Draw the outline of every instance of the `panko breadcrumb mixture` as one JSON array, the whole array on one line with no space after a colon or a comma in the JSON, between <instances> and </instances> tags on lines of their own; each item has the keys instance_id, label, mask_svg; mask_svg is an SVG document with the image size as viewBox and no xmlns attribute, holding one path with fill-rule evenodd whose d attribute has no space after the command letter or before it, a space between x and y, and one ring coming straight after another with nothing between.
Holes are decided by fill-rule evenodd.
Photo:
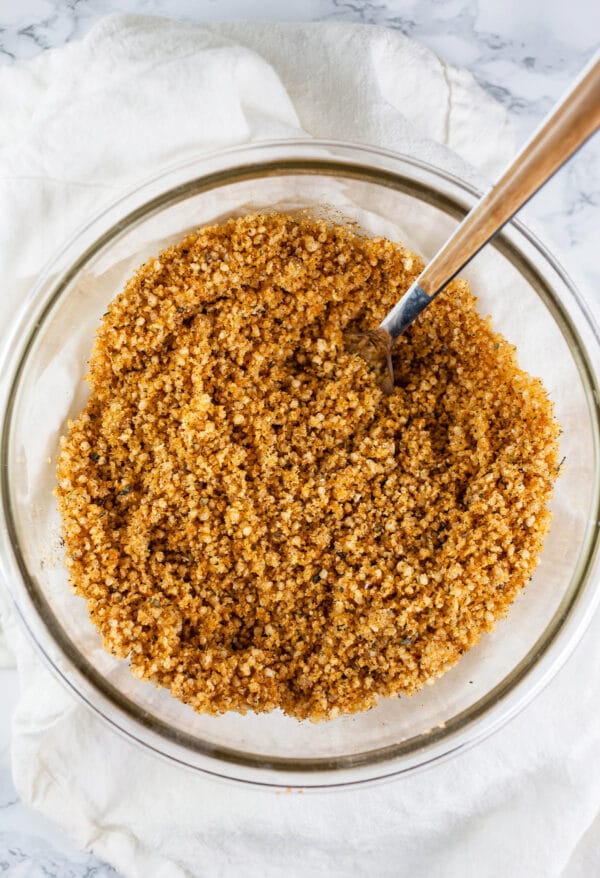
<instances>
[{"instance_id":1,"label":"panko breadcrumb mixture","mask_svg":"<svg viewBox=\"0 0 600 878\"><path fill-rule=\"evenodd\" d=\"M129 659L133 674L162 686L199 712L270 711L278 707L293 717L320 720L373 707L380 696L410 695L442 675L502 617L534 571L550 519L547 506L557 472L557 424L543 384L518 368L515 351L477 312L466 281L455 281L394 346L395 390L384 395L378 377L360 357L345 351L344 332L348 327L374 328L422 269L421 260L399 244L322 221L284 215L250 215L200 230L143 265L111 304L99 330L90 363L91 396L84 410L68 427L59 458L57 491L71 581L112 654Z\"/></svg>"}]
</instances>

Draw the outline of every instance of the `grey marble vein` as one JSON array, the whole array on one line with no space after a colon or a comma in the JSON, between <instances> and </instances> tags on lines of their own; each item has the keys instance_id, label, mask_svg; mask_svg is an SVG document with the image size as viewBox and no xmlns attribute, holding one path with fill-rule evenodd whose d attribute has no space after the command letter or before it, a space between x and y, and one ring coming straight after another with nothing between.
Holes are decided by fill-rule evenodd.
<instances>
[{"instance_id":1,"label":"grey marble vein","mask_svg":"<svg viewBox=\"0 0 600 878\"><path fill-rule=\"evenodd\" d=\"M0 877L38 878L118 878L118 873L110 866L102 862L91 854L79 851L56 827L22 803L15 790L8 769L0 770ZM4 693L4 688L0 682L0 700Z\"/></svg>"}]
</instances>

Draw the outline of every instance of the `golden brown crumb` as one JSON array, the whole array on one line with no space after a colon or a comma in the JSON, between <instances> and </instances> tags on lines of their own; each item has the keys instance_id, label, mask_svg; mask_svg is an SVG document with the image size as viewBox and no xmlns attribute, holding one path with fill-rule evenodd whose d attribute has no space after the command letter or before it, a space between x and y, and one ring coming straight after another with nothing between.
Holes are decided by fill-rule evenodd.
<instances>
[{"instance_id":1,"label":"golden brown crumb","mask_svg":"<svg viewBox=\"0 0 600 878\"><path fill-rule=\"evenodd\" d=\"M129 658L133 674L169 688L173 695L202 712L283 710L294 717L318 720L371 707L381 695L410 694L442 674L501 617L533 573L549 523L548 504L557 470L557 425L542 383L518 369L514 349L475 311L475 300L464 281L455 281L396 344L393 359L397 387L388 397L363 359L344 350L345 327L373 328L422 269L419 259L400 245L381 238L364 238L342 226L281 215L252 215L200 230L145 264L111 304L99 330L90 365L91 396L84 410L69 426L58 461L58 496L71 581L112 654Z\"/></svg>"}]
</instances>

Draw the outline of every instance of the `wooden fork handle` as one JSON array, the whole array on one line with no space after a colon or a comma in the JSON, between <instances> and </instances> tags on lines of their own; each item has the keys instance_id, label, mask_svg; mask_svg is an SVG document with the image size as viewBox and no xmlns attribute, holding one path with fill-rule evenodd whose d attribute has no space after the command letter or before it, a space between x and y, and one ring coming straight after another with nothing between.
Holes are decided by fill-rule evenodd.
<instances>
[{"instance_id":1,"label":"wooden fork handle","mask_svg":"<svg viewBox=\"0 0 600 878\"><path fill-rule=\"evenodd\" d=\"M600 53L579 80L531 138L493 187L470 212L452 236L423 271L417 282L430 297L440 291L456 274L573 154L600 126Z\"/></svg>"},{"instance_id":2,"label":"wooden fork handle","mask_svg":"<svg viewBox=\"0 0 600 878\"><path fill-rule=\"evenodd\" d=\"M550 114L488 193L477 203L423 271L411 289L402 297L413 301L399 302L381 324L393 338L397 337L429 302L575 152L600 126L600 52L598 52L572 88Z\"/></svg>"}]
</instances>

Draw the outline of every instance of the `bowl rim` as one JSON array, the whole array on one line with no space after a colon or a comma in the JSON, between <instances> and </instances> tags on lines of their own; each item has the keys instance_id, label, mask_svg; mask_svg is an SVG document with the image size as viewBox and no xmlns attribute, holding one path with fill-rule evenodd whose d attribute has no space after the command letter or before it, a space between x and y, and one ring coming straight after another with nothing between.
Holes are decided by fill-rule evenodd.
<instances>
[{"instance_id":1,"label":"bowl rim","mask_svg":"<svg viewBox=\"0 0 600 878\"><path fill-rule=\"evenodd\" d=\"M465 214L469 201L481 195L476 188L452 174L413 157L369 145L330 140L286 139L246 144L195 157L165 169L107 206L76 232L42 270L39 279L23 302L0 353L0 375L10 376L0 391L2 418L0 440L0 548L0 564L14 607L31 641L51 671L112 728L161 757L221 779L240 781L261 787L337 788L381 780L416 771L470 747L508 722L538 694L562 666L585 631L600 600L600 589L591 575L598 570L600 537L597 525L600 506L600 490L596 492L577 568L551 621L526 656L491 690L445 725L395 744L346 757L317 757L313 759L271 758L223 747L190 745L189 736L173 734L170 726L150 720L128 705L135 705L109 685L72 644L58 623L59 637L51 628L51 610L29 573L19 545L12 507L9 467L12 416L23 370L41 327L66 288L89 259L138 220L197 192L271 173L326 173L358 178L430 194L433 187L414 178L420 174L451 185L453 196L435 190L435 203L455 215ZM526 226L514 218L492 245L527 266L545 290L545 300L564 335L567 329L590 409L594 446L595 484L599 483L600 413L600 369L590 361L589 351L563 302L554 296L552 287L522 251L529 246L565 287L588 333L597 359L600 348L600 333L585 301L558 261ZM81 243L92 235L91 243L81 251ZM412 178L400 173L401 168L414 172ZM374 157L386 164L383 168L372 163ZM465 196L467 203L457 201L457 192ZM285 157L270 156L283 149ZM75 250L80 255L73 262L70 256Z\"/></svg>"}]
</instances>

